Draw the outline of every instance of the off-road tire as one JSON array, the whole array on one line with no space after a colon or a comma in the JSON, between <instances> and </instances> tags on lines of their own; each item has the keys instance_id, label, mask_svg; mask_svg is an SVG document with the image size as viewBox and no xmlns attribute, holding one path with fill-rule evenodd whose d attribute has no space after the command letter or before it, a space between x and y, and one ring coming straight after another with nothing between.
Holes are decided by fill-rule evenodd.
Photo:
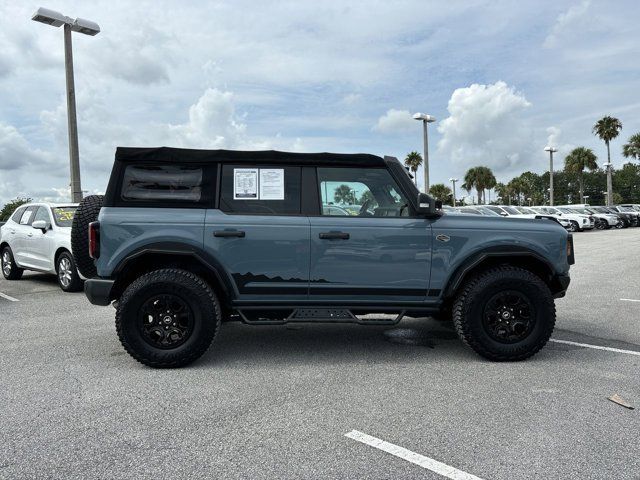
<instances>
[{"instance_id":1,"label":"off-road tire","mask_svg":"<svg viewBox=\"0 0 640 480\"><path fill-rule=\"evenodd\" d=\"M144 274L127 287L118 302L116 312L116 328L118 336L125 350L135 359L145 365L156 368L175 368L188 365L204 354L212 343L220 327L221 319L221 311L219 303L211 287L199 276L181 269L161 269ZM174 348L158 348L147 341L142 332L141 308L146 300L163 293L172 294L178 296L187 303L193 314L193 330L183 343Z\"/></svg>"},{"instance_id":2,"label":"off-road tire","mask_svg":"<svg viewBox=\"0 0 640 480\"><path fill-rule=\"evenodd\" d=\"M538 352L547 342L553 332L556 316L554 300L548 286L536 275L524 269L505 265L480 272L465 283L458 294L453 306L453 321L455 329L462 341L480 355L493 361L518 361L526 359ZM532 329L526 337L516 343L503 343L491 338L483 323L484 308L491 297L497 293L506 290L515 291L526 296L533 306L535 320Z\"/></svg>"},{"instance_id":3,"label":"off-road tire","mask_svg":"<svg viewBox=\"0 0 640 480\"><path fill-rule=\"evenodd\" d=\"M96 221L101 208L103 204L104 196L100 195L92 195L84 198L76 210L72 223L71 238L71 242L73 257L77 268L82 275L86 278L92 278L98 275L96 269L93 259L89 255L89 248L88 227L90 223Z\"/></svg>"},{"instance_id":4,"label":"off-road tire","mask_svg":"<svg viewBox=\"0 0 640 480\"><path fill-rule=\"evenodd\" d=\"M64 251L56 258L56 276L59 287L65 292L77 292L82 290L83 286L83 282L79 275L72 255L68 251ZM69 262L70 278L70 282L65 286L60 276L60 272L63 260L67 260Z\"/></svg>"},{"instance_id":5,"label":"off-road tire","mask_svg":"<svg viewBox=\"0 0 640 480\"><path fill-rule=\"evenodd\" d=\"M22 276L24 272L24 269L18 267L13 256L10 246L5 246L0 255L0 268L2 271L4 278L8 280L19 280ZM10 269L8 276L5 272L4 265L4 260L8 255Z\"/></svg>"}]
</instances>

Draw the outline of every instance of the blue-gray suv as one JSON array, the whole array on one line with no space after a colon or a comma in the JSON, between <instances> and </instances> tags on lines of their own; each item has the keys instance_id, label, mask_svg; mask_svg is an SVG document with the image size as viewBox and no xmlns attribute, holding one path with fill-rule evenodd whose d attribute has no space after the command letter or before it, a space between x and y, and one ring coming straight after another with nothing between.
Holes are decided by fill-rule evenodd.
<instances>
[{"instance_id":1,"label":"blue-gray suv","mask_svg":"<svg viewBox=\"0 0 640 480\"><path fill-rule=\"evenodd\" d=\"M223 321L237 319L249 324L297 322L355 322L363 324L397 323L404 316L449 318L463 341L482 356L496 361L522 360L538 352L549 339L555 324L554 298L564 296L569 283L569 269L574 259L572 237L558 223L542 219L514 219L443 214L430 196L419 192L398 159L364 154L261 152L164 148L118 148L105 196L88 196L78 208L73 222L72 245L76 264L86 278L85 293L93 305L115 305L117 333L126 351L137 360L152 367L180 367L197 359L209 348Z\"/></svg>"}]
</instances>

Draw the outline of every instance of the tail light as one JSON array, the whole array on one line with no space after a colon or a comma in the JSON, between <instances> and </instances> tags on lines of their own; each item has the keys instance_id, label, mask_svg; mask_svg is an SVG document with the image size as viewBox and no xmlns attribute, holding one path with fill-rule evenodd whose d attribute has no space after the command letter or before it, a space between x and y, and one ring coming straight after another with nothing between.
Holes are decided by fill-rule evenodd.
<instances>
[{"instance_id":1,"label":"tail light","mask_svg":"<svg viewBox=\"0 0 640 480\"><path fill-rule=\"evenodd\" d=\"M100 225L98 221L90 223L88 228L89 244L89 256L94 259L98 259L100 255Z\"/></svg>"}]
</instances>

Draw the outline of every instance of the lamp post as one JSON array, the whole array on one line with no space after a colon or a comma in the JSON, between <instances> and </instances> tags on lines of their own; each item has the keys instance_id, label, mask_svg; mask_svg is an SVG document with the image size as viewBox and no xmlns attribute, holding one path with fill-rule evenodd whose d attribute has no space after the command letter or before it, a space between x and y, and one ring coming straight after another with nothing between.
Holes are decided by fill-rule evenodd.
<instances>
[{"instance_id":1,"label":"lamp post","mask_svg":"<svg viewBox=\"0 0 640 480\"><path fill-rule=\"evenodd\" d=\"M607 200L606 204L607 206L611 206L613 204L612 199L612 164L611 162L607 162L602 165L606 167L607 177L607 196L606 200Z\"/></svg>"},{"instance_id":2,"label":"lamp post","mask_svg":"<svg viewBox=\"0 0 640 480\"><path fill-rule=\"evenodd\" d=\"M32 16L32 20L50 25L54 27L64 26L64 40L65 62L67 109L68 113L68 126L70 169L70 181L72 201L76 203L80 202L83 196L82 192L80 174L78 140L73 63L71 31L93 36L99 33L100 29L97 23L79 18L73 19L55 11L40 7Z\"/></svg>"},{"instance_id":3,"label":"lamp post","mask_svg":"<svg viewBox=\"0 0 640 480\"><path fill-rule=\"evenodd\" d=\"M550 206L554 206L554 181L553 158L553 153L559 151L554 147L548 146L543 150L549 152L550 158L550 186L549 190L550 194L549 201Z\"/></svg>"},{"instance_id":4,"label":"lamp post","mask_svg":"<svg viewBox=\"0 0 640 480\"><path fill-rule=\"evenodd\" d=\"M456 205L456 182L459 180L456 178L451 178L448 180L452 182L453 200L453 205L451 206L455 207Z\"/></svg>"},{"instance_id":5,"label":"lamp post","mask_svg":"<svg viewBox=\"0 0 640 480\"><path fill-rule=\"evenodd\" d=\"M422 121L423 123L424 154L424 191L425 193L429 191L429 167L428 144L428 124L436 121L435 117L427 114L421 113L416 113L413 115L413 119Z\"/></svg>"}]
</instances>

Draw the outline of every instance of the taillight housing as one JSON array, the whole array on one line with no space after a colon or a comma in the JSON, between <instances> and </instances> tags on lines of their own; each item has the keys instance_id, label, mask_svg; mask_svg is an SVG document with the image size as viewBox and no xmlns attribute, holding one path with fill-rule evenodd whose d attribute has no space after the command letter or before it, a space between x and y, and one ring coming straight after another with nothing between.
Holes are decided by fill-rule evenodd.
<instances>
[{"instance_id":1,"label":"taillight housing","mask_svg":"<svg viewBox=\"0 0 640 480\"><path fill-rule=\"evenodd\" d=\"M89 256L94 259L98 259L100 255L100 223L97 221L90 223L88 227L89 247Z\"/></svg>"}]
</instances>

